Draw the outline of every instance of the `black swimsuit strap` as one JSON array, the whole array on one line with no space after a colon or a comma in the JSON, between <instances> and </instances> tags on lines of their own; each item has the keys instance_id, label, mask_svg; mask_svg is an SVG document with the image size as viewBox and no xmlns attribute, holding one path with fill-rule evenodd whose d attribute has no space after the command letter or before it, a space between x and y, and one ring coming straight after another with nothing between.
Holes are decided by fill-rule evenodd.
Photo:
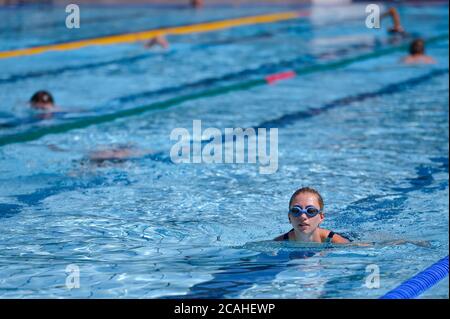
<instances>
[{"instance_id":1,"label":"black swimsuit strap","mask_svg":"<svg viewBox=\"0 0 450 319\"><path fill-rule=\"evenodd\" d=\"M330 231L327 237L327 242L331 242L331 240L334 236L336 233L332 231ZM295 230L293 229L291 229L291 230L283 235L283 240L289 240L289 233Z\"/></svg>"},{"instance_id":2,"label":"black swimsuit strap","mask_svg":"<svg viewBox=\"0 0 450 319\"><path fill-rule=\"evenodd\" d=\"M293 229L291 229L291 230L283 235L283 240L289 240L289 233L295 230Z\"/></svg>"},{"instance_id":3,"label":"black swimsuit strap","mask_svg":"<svg viewBox=\"0 0 450 319\"><path fill-rule=\"evenodd\" d=\"M325 242L328 243L332 243L332 239L335 234L333 231L330 231L327 237Z\"/></svg>"}]
</instances>

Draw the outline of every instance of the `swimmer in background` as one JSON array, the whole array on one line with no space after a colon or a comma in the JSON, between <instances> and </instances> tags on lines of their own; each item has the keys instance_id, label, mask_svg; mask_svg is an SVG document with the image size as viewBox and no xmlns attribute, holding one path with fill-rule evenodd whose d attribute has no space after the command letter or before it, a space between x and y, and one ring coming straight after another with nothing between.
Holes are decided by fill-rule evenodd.
<instances>
[{"instance_id":1,"label":"swimmer in background","mask_svg":"<svg viewBox=\"0 0 450 319\"><path fill-rule=\"evenodd\" d=\"M159 46L164 49L166 49L169 47L169 43L167 39L166 39L164 35L157 35L144 44L144 47L149 48L156 47L154 46Z\"/></svg>"},{"instance_id":2,"label":"swimmer in background","mask_svg":"<svg viewBox=\"0 0 450 319\"><path fill-rule=\"evenodd\" d=\"M52 95L49 92L42 90L33 94L29 101L31 108L38 110L43 110L47 111L52 110L55 108L54 99Z\"/></svg>"},{"instance_id":3,"label":"swimmer in background","mask_svg":"<svg viewBox=\"0 0 450 319\"><path fill-rule=\"evenodd\" d=\"M406 32L402 25L401 26L400 16L396 8L390 8L389 10L381 15L381 19L387 16L391 16L393 23L393 27L389 28L388 31L389 35L388 42L392 45L402 44L405 40L412 38L413 35Z\"/></svg>"},{"instance_id":4,"label":"swimmer in background","mask_svg":"<svg viewBox=\"0 0 450 319\"><path fill-rule=\"evenodd\" d=\"M33 94L29 101L29 106L34 110L38 112L32 116L40 120L50 119L56 117L61 117L67 114L72 113L79 113L86 112L86 110L80 109L73 109L69 112L63 109L56 105L53 97L51 93L44 90L40 90ZM30 124L36 121L34 120L19 121L21 122L18 124Z\"/></svg>"},{"instance_id":5,"label":"swimmer in background","mask_svg":"<svg viewBox=\"0 0 450 319\"><path fill-rule=\"evenodd\" d=\"M324 219L324 215L323 211L324 207L324 203L322 197L319 192L314 189L307 187L296 190L290 200L288 217L289 221L293 227L291 231L275 238L274 241L289 241L306 242L329 243L345 244L350 242L349 240L340 235L328 230L319 227Z\"/></svg>"},{"instance_id":6,"label":"swimmer in background","mask_svg":"<svg viewBox=\"0 0 450 319\"><path fill-rule=\"evenodd\" d=\"M401 24L400 17L400 16L396 8L391 7L388 11L382 14L381 14L380 18L385 18L383 17L389 16L392 18L393 24L394 24L392 28L388 29L388 32L392 34L400 34L404 35L406 34L404 29Z\"/></svg>"},{"instance_id":7,"label":"swimmer in background","mask_svg":"<svg viewBox=\"0 0 450 319\"><path fill-rule=\"evenodd\" d=\"M195 8L196 9L200 8L204 6L204 1L202 0L191 0L190 3L191 3L191 7Z\"/></svg>"},{"instance_id":8,"label":"swimmer in background","mask_svg":"<svg viewBox=\"0 0 450 319\"><path fill-rule=\"evenodd\" d=\"M417 38L411 42L409 49L410 54L406 57L402 59L402 62L408 64L432 64L437 63L432 57L425 55L425 44L423 39ZM411 37L412 35L405 32L404 28L402 27L399 14L396 8L391 7L388 11L381 15L381 19L387 16L391 16L394 24L392 28L388 29L388 32L394 35L400 35L401 38Z\"/></svg>"},{"instance_id":9,"label":"swimmer in background","mask_svg":"<svg viewBox=\"0 0 450 319\"><path fill-rule=\"evenodd\" d=\"M434 64L437 62L431 57L426 55L425 52L425 44L424 40L419 38L412 41L409 48L409 55L403 58L401 62L408 64Z\"/></svg>"},{"instance_id":10,"label":"swimmer in background","mask_svg":"<svg viewBox=\"0 0 450 319\"><path fill-rule=\"evenodd\" d=\"M80 159L73 161L76 163L76 167L68 173L68 175L74 177L86 174L91 174L96 172L98 168L119 167L129 161L140 159L142 159L149 155L153 155L157 156L156 152L152 150L139 149L130 143L125 143L123 144L118 144L98 146L95 150L90 151ZM66 149L56 145L52 144L46 146L51 150L57 152L71 152L71 149Z\"/></svg>"},{"instance_id":11,"label":"swimmer in background","mask_svg":"<svg viewBox=\"0 0 450 319\"><path fill-rule=\"evenodd\" d=\"M81 108L73 108L70 110L64 109L59 106L55 104L55 100L50 92L44 90L40 90L33 94L29 101L29 104L32 110L39 111L34 115L39 119L47 119L52 118L55 116L59 117L63 115L70 114L83 113L89 111Z\"/></svg>"},{"instance_id":12,"label":"swimmer in background","mask_svg":"<svg viewBox=\"0 0 450 319\"><path fill-rule=\"evenodd\" d=\"M59 113L63 113L55 104L53 96L47 91L41 90L33 94L28 103L30 107L34 111L31 116L27 116L24 118L16 118L8 122L2 123L0 125L0 129L7 128L12 128L17 127L23 125L27 125L37 123L43 120L49 119L53 118L55 114Z\"/></svg>"},{"instance_id":13,"label":"swimmer in background","mask_svg":"<svg viewBox=\"0 0 450 319\"><path fill-rule=\"evenodd\" d=\"M43 120L51 119L58 114L60 115L66 113L55 105L53 96L49 92L44 90L40 90L33 94L33 95L30 99L29 103L31 108L39 112L32 117L37 118L38 121Z\"/></svg>"},{"instance_id":14,"label":"swimmer in background","mask_svg":"<svg viewBox=\"0 0 450 319\"><path fill-rule=\"evenodd\" d=\"M95 164L101 166L107 162L118 163L122 163L129 159L135 157L139 157L140 153L132 147L128 145L118 145L118 146L107 148L108 149L97 150L90 152L88 156L89 163Z\"/></svg>"},{"instance_id":15,"label":"swimmer in background","mask_svg":"<svg viewBox=\"0 0 450 319\"><path fill-rule=\"evenodd\" d=\"M138 149L134 146L130 143L124 144L113 145L101 147L94 151L90 151L86 159L89 163L99 167L104 166L108 164L120 164L125 162L129 160L141 158L147 155L155 154L155 151L151 150L146 150Z\"/></svg>"}]
</instances>

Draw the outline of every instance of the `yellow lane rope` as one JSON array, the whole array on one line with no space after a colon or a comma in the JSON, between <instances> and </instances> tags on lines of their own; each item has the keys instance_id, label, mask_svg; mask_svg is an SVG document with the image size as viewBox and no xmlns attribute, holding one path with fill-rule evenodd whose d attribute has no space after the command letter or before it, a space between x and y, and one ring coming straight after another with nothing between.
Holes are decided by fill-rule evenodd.
<instances>
[{"instance_id":1,"label":"yellow lane rope","mask_svg":"<svg viewBox=\"0 0 450 319\"><path fill-rule=\"evenodd\" d=\"M99 45L109 45L134 42L147 40L159 35L178 35L204 32L208 32L245 25L270 23L298 18L305 15L305 12L291 11L279 13L246 17L210 22L177 27L154 29L146 31L108 36L57 44L48 45L5 51L0 51L0 59L24 56L34 55L49 51L55 50L60 51L73 50L88 46Z\"/></svg>"}]
</instances>

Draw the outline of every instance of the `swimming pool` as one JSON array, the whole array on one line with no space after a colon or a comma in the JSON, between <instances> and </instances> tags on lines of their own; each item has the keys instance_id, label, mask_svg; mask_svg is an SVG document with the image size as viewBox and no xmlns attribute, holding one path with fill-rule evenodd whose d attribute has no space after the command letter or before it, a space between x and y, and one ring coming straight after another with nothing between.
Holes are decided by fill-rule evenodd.
<instances>
[{"instance_id":1,"label":"swimming pool","mask_svg":"<svg viewBox=\"0 0 450 319\"><path fill-rule=\"evenodd\" d=\"M14 123L0 128L3 144L0 148L0 297L5 298L74 297L109 298L377 298L448 253L448 37L430 44L427 51L440 62L435 66L407 67L397 62L405 54L400 50L369 56L391 46L385 33L364 28L364 6L355 4L340 10L336 17L322 16L318 8L298 7L308 13L299 19L172 37L170 50L145 50L140 43L92 47L0 60L1 123ZM214 10L206 8L194 15L171 8L137 7L86 8L87 26L70 34L53 26L65 12L54 8L48 12L48 23L41 22L42 9L33 7L0 9L0 15L28 17L31 11L32 19L0 19L9 26L0 33L1 51L162 26L186 24L287 10L273 5ZM276 174L260 175L256 164L173 164L170 160L170 132L177 127L190 129L197 118L205 127L277 127L279 131L279 166ZM318 188L325 196L326 214L325 226L359 241L379 242L398 239L423 240L430 244L421 247L414 244L319 248L267 241L290 229L285 208L294 189L305 184ZM33 131L154 103L260 78L267 74L321 65L360 56L353 62L338 68L326 68L277 83L189 100L169 107L31 139L20 143L9 143L11 136L32 136ZM448 25L448 6L403 6L400 10L405 28L429 38L447 33ZM75 112L61 117L31 121L25 103L38 88L53 91L57 104ZM120 163L95 166L85 160L89 153L111 145L129 144L152 153ZM365 287L368 265L378 265L382 279L378 290ZM67 265L76 265L80 271L80 288L66 289ZM422 298L448 298L448 279L423 294ZM121 22L122 17L135 17L133 21ZM107 18L120 19L114 25Z\"/></svg>"}]
</instances>

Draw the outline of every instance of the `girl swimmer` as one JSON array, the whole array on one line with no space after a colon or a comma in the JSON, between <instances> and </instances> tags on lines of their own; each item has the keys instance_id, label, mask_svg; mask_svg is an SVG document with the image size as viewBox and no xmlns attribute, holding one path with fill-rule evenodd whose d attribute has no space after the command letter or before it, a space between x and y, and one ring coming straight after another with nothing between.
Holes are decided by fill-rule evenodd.
<instances>
[{"instance_id":1,"label":"girl swimmer","mask_svg":"<svg viewBox=\"0 0 450 319\"><path fill-rule=\"evenodd\" d=\"M293 229L287 233L279 236L273 240L280 241L288 240L291 241L307 242L332 243L342 244L349 243L349 240L329 230L318 227L324 221L324 212L323 214L324 203L321 195L314 189L307 187L296 190L290 200L288 217Z\"/></svg>"}]
</instances>

